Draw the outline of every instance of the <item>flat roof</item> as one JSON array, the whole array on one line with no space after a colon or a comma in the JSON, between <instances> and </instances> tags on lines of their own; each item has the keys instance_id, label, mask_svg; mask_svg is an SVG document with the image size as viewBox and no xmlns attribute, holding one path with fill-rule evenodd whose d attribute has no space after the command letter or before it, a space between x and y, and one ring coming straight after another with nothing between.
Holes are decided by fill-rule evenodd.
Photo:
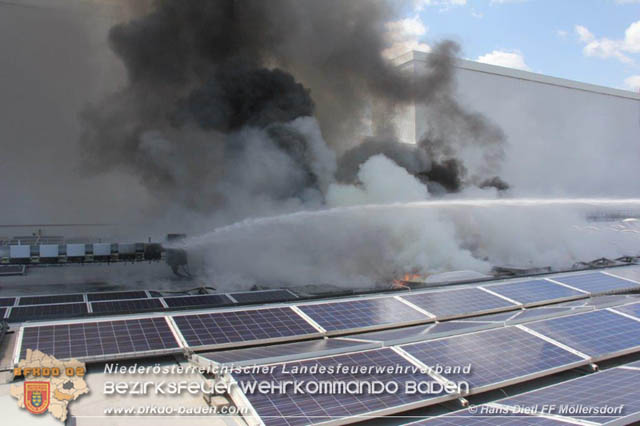
<instances>
[{"instance_id":1,"label":"flat roof","mask_svg":"<svg viewBox=\"0 0 640 426\"><path fill-rule=\"evenodd\" d=\"M537 73L472 61L464 59L457 59L456 68L496 75L528 81L560 87L629 99L636 100L640 100L640 93L636 93L632 91L618 89L586 83L545 75ZM414 61L419 62L426 62L430 54L418 51L410 51L393 59L392 62L398 66L402 66Z\"/></svg>"}]
</instances>

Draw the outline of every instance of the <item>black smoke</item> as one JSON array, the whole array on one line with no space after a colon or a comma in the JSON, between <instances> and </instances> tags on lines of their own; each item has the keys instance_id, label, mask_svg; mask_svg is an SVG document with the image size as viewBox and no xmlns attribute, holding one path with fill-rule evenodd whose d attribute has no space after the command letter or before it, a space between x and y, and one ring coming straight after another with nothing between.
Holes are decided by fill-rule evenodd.
<instances>
[{"instance_id":1,"label":"black smoke","mask_svg":"<svg viewBox=\"0 0 640 426\"><path fill-rule=\"evenodd\" d=\"M206 213L234 203L233 209L242 210L236 199L258 200L269 206L282 202L322 203L322 193L335 175L335 152L346 152L339 162L337 176L340 181L354 180L359 166L373 154L383 153L428 183L440 185L446 191L457 191L468 184L495 176L505 137L479 115L468 112L454 100L454 66L459 47L449 40L435 45L422 74L406 74L381 55L388 45L384 24L396 18L395 3L383 0L157 0L146 15L114 26L109 35L110 46L126 67L129 83L118 92L90 107L83 114L84 131L81 143L87 169L101 171L120 169L133 173L160 199ZM416 147L373 139L361 143L361 121L374 102L388 111L415 101L427 106L428 131ZM467 165L461 155L470 144L486 151L484 167L467 180Z\"/></svg>"}]
</instances>

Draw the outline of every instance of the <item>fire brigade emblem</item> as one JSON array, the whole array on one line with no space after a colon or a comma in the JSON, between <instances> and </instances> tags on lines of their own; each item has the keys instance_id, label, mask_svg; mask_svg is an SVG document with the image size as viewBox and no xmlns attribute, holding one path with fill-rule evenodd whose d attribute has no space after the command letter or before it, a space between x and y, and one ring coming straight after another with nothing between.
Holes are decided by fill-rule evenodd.
<instances>
[{"instance_id":1,"label":"fire brigade emblem","mask_svg":"<svg viewBox=\"0 0 640 426\"><path fill-rule=\"evenodd\" d=\"M35 414L41 414L47 411L50 401L50 383L47 382L24 381L24 404L28 411Z\"/></svg>"}]
</instances>

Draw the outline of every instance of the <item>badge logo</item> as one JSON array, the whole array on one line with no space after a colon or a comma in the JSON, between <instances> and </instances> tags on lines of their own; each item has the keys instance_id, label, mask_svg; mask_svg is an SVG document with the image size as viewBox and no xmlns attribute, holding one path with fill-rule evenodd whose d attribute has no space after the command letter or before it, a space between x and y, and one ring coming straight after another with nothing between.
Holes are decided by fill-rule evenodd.
<instances>
[{"instance_id":1,"label":"badge logo","mask_svg":"<svg viewBox=\"0 0 640 426\"><path fill-rule=\"evenodd\" d=\"M47 411L50 401L50 383L48 382L24 381L24 404L28 411L34 414L41 414Z\"/></svg>"}]
</instances>

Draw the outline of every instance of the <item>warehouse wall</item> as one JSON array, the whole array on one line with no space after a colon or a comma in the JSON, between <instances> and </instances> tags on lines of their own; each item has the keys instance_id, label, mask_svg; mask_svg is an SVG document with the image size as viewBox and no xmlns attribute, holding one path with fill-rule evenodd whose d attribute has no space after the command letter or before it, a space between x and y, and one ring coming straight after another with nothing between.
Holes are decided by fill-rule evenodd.
<instances>
[{"instance_id":1,"label":"warehouse wall","mask_svg":"<svg viewBox=\"0 0 640 426\"><path fill-rule=\"evenodd\" d=\"M640 196L640 94L564 80L527 72L461 60L457 69L457 97L463 105L482 113L500 126L509 138L502 176L521 194L535 195L608 196ZM418 105L414 118L409 115L409 121L415 121L414 129L405 129L401 135L408 142L415 142L426 131L428 108ZM398 60L402 67L418 72L425 67L425 55L417 52ZM415 140L410 137L415 132Z\"/></svg>"}]
</instances>

